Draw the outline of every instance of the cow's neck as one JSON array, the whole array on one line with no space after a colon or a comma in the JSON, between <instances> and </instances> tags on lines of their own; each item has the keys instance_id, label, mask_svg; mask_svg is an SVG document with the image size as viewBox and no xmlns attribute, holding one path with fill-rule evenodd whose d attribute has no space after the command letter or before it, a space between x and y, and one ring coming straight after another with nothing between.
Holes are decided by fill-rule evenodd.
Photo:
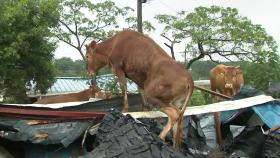
<instances>
[{"instance_id":1,"label":"cow's neck","mask_svg":"<svg viewBox=\"0 0 280 158\"><path fill-rule=\"evenodd\" d=\"M102 53L104 56L109 57L112 51L113 43L112 45L113 41L110 37L110 39L108 39L98 44L98 48Z\"/></svg>"},{"instance_id":2,"label":"cow's neck","mask_svg":"<svg viewBox=\"0 0 280 158\"><path fill-rule=\"evenodd\" d=\"M105 41L98 44L98 52L104 57L101 59L104 64L106 65L110 65L111 63L110 58L112 51L112 47L113 47L112 43L112 39L109 39Z\"/></svg>"}]
</instances>

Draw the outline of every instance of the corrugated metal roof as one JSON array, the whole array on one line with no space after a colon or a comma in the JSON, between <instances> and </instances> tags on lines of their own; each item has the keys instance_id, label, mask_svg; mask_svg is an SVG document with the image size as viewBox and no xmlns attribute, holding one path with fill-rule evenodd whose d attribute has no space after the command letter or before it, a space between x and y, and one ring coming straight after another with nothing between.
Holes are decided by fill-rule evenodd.
<instances>
[{"instance_id":1,"label":"corrugated metal roof","mask_svg":"<svg viewBox=\"0 0 280 158\"><path fill-rule=\"evenodd\" d=\"M56 77L56 80L54 84L48 89L46 94L43 95L50 95L63 94L67 93L76 92L84 90L88 88L90 84L90 82L88 78L80 77ZM97 76L97 84L103 91L107 85L108 87L108 84L113 83L115 79L116 81L116 76L111 74L107 74L109 75L103 75ZM128 91L131 93L133 93L137 92L137 85L133 83L129 82L127 83ZM29 92L28 93L29 96L40 96L41 94L37 92L34 92L34 89L35 85L32 85L31 91Z\"/></svg>"},{"instance_id":2,"label":"corrugated metal roof","mask_svg":"<svg viewBox=\"0 0 280 158\"><path fill-rule=\"evenodd\" d=\"M89 79L83 78L78 78L62 77L58 77L57 76L56 81L52 87L48 89L48 93L61 93L74 92L81 91L88 88L89 87L88 80Z\"/></svg>"},{"instance_id":3,"label":"corrugated metal roof","mask_svg":"<svg viewBox=\"0 0 280 158\"><path fill-rule=\"evenodd\" d=\"M116 76L111 74L106 74L108 75L103 75L97 76L96 81L97 79L97 84L101 89L106 90L106 86L107 87L109 86L107 85L114 84L114 82L118 82L116 83L119 87L119 84ZM131 81L127 79L127 89L129 93L137 93L138 89L136 84Z\"/></svg>"},{"instance_id":4,"label":"corrugated metal roof","mask_svg":"<svg viewBox=\"0 0 280 158\"><path fill-rule=\"evenodd\" d=\"M82 77L56 77L56 82L48 89L46 94L43 95L50 95L63 94L67 93L76 92L84 90L88 88L90 84L90 80L88 78ZM109 74L105 75L101 75L97 76L97 85L104 91L109 90L105 88L107 87L115 82L118 84L118 81L115 75ZM137 93L137 85L131 81L129 79L127 83L127 88L129 93ZM209 85L211 81L207 80L199 80L194 82L196 83L194 84L203 85ZM41 94L37 92L34 92L34 88L30 88L33 89L27 94L30 96L40 96Z\"/></svg>"},{"instance_id":5,"label":"corrugated metal roof","mask_svg":"<svg viewBox=\"0 0 280 158\"><path fill-rule=\"evenodd\" d=\"M45 95L50 95L63 94L68 93L81 91L87 89L89 86L89 81L87 78L81 77L56 77L56 80L54 84L48 89L46 94L42 94ZM35 84L32 84L32 88L31 89L28 93L28 96L41 96L41 94L40 93L35 91Z\"/></svg>"}]
</instances>

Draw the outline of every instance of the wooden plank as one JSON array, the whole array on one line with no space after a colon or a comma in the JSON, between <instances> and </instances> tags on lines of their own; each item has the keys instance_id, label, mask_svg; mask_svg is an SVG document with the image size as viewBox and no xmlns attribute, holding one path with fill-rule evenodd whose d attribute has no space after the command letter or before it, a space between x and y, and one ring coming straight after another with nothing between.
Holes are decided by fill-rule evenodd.
<instances>
[{"instance_id":1,"label":"wooden plank","mask_svg":"<svg viewBox=\"0 0 280 158\"><path fill-rule=\"evenodd\" d=\"M44 110L35 110L31 109L13 108L8 108L0 107L0 112L1 116L5 116L24 117L37 117L44 118L69 119L78 119L97 118L102 118L104 117L106 113L102 112L86 112L68 111L62 111Z\"/></svg>"}]
</instances>

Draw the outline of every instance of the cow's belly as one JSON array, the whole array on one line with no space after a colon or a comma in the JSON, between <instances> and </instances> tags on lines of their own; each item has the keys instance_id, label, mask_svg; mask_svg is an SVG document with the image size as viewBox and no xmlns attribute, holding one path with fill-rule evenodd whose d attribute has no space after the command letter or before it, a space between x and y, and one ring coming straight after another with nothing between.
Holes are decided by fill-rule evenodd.
<instances>
[{"instance_id":1,"label":"cow's belly","mask_svg":"<svg viewBox=\"0 0 280 158\"><path fill-rule=\"evenodd\" d=\"M129 71L130 72L126 72L126 77L128 78L137 84L139 87L144 88L144 81L145 83L147 76L146 78L147 74L145 72Z\"/></svg>"}]
</instances>

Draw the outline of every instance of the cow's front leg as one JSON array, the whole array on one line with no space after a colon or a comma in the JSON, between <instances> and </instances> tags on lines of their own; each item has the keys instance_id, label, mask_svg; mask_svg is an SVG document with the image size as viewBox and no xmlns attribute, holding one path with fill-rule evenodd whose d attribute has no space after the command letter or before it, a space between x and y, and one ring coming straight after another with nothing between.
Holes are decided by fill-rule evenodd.
<instances>
[{"instance_id":1,"label":"cow's front leg","mask_svg":"<svg viewBox=\"0 0 280 158\"><path fill-rule=\"evenodd\" d=\"M213 115L214 115L214 119L216 132L216 140L219 145L222 145L223 144L223 140L221 128L220 113L218 112L214 112Z\"/></svg>"},{"instance_id":2,"label":"cow's front leg","mask_svg":"<svg viewBox=\"0 0 280 158\"><path fill-rule=\"evenodd\" d=\"M123 71L119 69L114 69L112 70L115 75L117 76L120 86L121 89L124 96L123 104L124 104L122 112L128 112L129 105L128 104L127 89L126 83L126 79L125 75Z\"/></svg>"}]
</instances>

